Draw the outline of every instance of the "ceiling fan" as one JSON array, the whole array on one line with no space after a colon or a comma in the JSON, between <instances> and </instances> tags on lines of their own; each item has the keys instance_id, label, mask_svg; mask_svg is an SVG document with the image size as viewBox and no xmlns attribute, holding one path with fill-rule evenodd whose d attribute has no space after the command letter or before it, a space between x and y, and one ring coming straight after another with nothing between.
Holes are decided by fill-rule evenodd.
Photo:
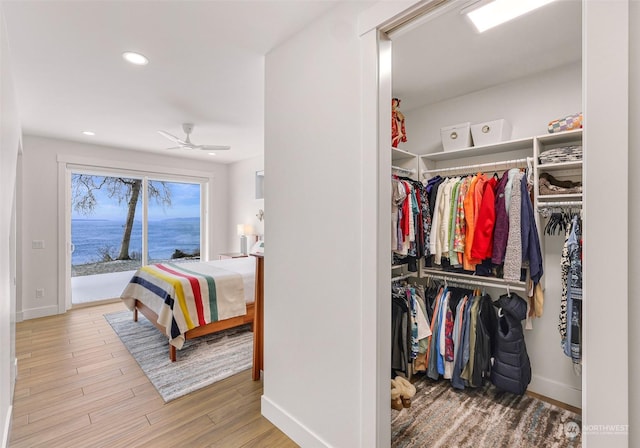
<instances>
[{"instance_id":1,"label":"ceiling fan","mask_svg":"<svg viewBox=\"0 0 640 448\"><path fill-rule=\"evenodd\" d=\"M208 151L212 151L229 150L231 146L225 145L201 145L192 143L190 139L190 135L194 127L194 123L185 123L181 125L186 135L185 139L181 139L167 132L162 130L158 130L158 133L170 140L179 145L177 147L167 148L170 149L195 149Z\"/></svg>"}]
</instances>

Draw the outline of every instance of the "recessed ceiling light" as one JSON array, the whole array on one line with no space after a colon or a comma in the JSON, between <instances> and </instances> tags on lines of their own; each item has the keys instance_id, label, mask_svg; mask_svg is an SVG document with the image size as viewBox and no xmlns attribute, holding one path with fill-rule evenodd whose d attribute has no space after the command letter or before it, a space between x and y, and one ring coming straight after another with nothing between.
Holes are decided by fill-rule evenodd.
<instances>
[{"instance_id":1,"label":"recessed ceiling light","mask_svg":"<svg viewBox=\"0 0 640 448\"><path fill-rule=\"evenodd\" d=\"M496 26L511 20L552 2L553 0L494 0L485 4L478 8L473 9L473 6L462 11L462 13L467 15L479 32L483 32Z\"/></svg>"},{"instance_id":2,"label":"recessed ceiling light","mask_svg":"<svg viewBox=\"0 0 640 448\"><path fill-rule=\"evenodd\" d=\"M86 130L81 133L88 136L95 136L95 132L87 130Z\"/></svg>"},{"instance_id":3,"label":"recessed ceiling light","mask_svg":"<svg viewBox=\"0 0 640 448\"><path fill-rule=\"evenodd\" d=\"M133 64L138 65L147 65L149 61L148 60L145 56L139 53L133 52L124 52L122 56L127 61Z\"/></svg>"},{"instance_id":4,"label":"recessed ceiling light","mask_svg":"<svg viewBox=\"0 0 640 448\"><path fill-rule=\"evenodd\" d=\"M212 156L215 156L217 154L214 152L209 152L208 154Z\"/></svg>"}]
</instances>

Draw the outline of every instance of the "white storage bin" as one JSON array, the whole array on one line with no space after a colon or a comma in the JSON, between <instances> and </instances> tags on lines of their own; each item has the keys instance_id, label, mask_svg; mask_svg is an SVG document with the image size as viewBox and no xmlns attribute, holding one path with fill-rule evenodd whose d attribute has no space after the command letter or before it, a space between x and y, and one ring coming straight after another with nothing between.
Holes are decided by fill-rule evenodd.
<instances>
[{"instance_id":1,"label":"white storage bin","mask_svg":"<svg viewBox=\"0 0 640 448\"><path fill-rule=\"evenodd\" d=\"M466 122L441 128L441 135L444 151L449 151L471 147L473 144L471 135L470 122Z\"/></svg>"},{"instance_id":2,"label":"white storage bin","mask_svg":"<svg viewBox=\"0 0 640 448\"><path fill-rule=\"evenodd\" d=\"M489 121L471 125L471 132L475 146L480 146L489 145L509 140L511 137L511 125L504 119L499 119L497 120Z\"/></svg>"}]
</instances>

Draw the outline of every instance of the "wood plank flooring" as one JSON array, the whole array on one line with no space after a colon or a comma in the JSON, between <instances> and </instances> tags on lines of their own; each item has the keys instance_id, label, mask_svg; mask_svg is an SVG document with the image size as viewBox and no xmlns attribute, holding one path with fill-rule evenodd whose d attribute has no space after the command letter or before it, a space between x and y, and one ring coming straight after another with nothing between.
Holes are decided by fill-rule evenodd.
<instances>
[{"instance_id":1,"label":"wood plank flooring","mask_svg":"<svg viewBox=\"0 0 640 448\"><path fill-rule=\"evenodd\" d=\"M110 447L198 447L235 448L298 447L260 414L261 381L252 382L250 369L166 404L104 318L103 314L124 309L124 305L119 302L73 309L65 314L18 323L16 327L16 348L18 367L10 441L10 448L61 447Z\"/></svg>"}]
</instances>

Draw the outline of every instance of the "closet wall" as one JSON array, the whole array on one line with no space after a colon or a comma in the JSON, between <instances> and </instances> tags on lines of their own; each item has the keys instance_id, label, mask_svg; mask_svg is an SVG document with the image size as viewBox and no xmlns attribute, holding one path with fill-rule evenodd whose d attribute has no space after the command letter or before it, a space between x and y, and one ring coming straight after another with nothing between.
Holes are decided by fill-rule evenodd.
<instances>
[{"instance_id":1,"label":"closet wall","mask_svg":"<svg viewBox=\"0 0 640 448\"><path fill-rule=\"evenodd\" d=\"M581 111L582 106L581 77L581 62L576 62L554 69L458 97L410 110L402 110L405 115L408 141L400 144L399 148L418 154L424 154L443 151L439 128L467 121L474 123L504 118L512 125L512 139L524 138L547 133L547 123L555 118Z\"/></svg>"},{"instance_id":2,"label":"closet wall","mask_svg":"<svg viewBox=\"0 0 640 448\"><path fill-rule=\"evenodd\" d=\"M581 73L581 63L577 62L514 81L412 110L404 110L408 140L399 147L420 154L443 151L439 132L441 127L467 121L472 123L504 118L512 125L512 139L546 134L547 123L553 119L582 110ZM560 236L544 236L541 240L544 263L545 306L543 318L533 320L534 329L526 332L526 340L532 366L533 377L529 390L581 408L581 376L574 374L571 360L563 354L560 344L560 336L557 330L561 291L560 276L560 257L564 238ZM449 163L454 166L482 162L475 158L470 162L462 158ZM514 157L510 155L499 154L482 158L490 161ZM490 293L495 300L503 291L495 290Z\"/></svg>"}]
</instances>

